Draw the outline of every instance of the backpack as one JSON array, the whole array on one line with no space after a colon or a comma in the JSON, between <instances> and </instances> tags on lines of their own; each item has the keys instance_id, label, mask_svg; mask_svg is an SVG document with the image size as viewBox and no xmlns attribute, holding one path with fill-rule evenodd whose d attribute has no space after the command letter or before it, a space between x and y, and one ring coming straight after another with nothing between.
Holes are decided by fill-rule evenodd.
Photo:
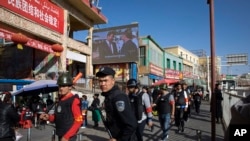
<instances>
[{"instance_id":1,"label":"backpack","mask_svg":"<svg viewBox=\"0 0 250 141\"><path fill-rule=\"evenodd\" d=\"M139 92L139 94L135 95L134 98L134 103L133 103L135 115L137 120L141 120L144 109L144 105L142 103L142 95L145 93L143 92Z\"/></svg>"}]
</instances>

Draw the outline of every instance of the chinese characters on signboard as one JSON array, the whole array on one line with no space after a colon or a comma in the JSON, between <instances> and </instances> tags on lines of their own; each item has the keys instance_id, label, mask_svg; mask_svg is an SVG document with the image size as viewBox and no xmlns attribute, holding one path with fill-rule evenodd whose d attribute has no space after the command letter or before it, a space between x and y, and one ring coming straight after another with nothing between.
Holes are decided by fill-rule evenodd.
<instances>
[{"instance_id":1,"label":"chinese characters on signboard","mask_svg":"<svg viewBox=\"0 0 250 141\"><path fill-rule=\"evenodd\" d=\"M64 16L63 9L55 5L49 1L47 0L1 0L1 1L0 5L16 13L40 24L51 29L60 33L63 33L64 21Z\"/></svg>"}]
</instances>

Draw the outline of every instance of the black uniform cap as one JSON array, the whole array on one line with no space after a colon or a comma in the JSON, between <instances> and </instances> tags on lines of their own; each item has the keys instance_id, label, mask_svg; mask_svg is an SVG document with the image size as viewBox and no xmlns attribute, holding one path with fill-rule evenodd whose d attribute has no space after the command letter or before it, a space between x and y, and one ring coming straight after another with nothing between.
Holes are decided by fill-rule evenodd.
<instances>
[{"instance_id":1,"label":"black uniform cap","mask_svg":"<svg viewBox=\"0 0 250 141\"><path fill-rule=\"evenodd\" d=\"M110 75L114 76L115 74L115 72L112 68L108 67L101 67L97 73L96 72L96 77L104 77L108 75Z\"/></svg>"}]
</instances>

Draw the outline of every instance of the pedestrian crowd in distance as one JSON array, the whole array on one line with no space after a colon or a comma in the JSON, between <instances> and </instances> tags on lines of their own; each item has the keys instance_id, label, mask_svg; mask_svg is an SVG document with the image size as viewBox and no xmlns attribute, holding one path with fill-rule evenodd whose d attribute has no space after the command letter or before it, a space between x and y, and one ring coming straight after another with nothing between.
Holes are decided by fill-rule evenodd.
<instances>
[{"instance_id":1,"label":"pedestrian crowd in distance","mask_svg":"<svg viewBox=\"0 0 250 141\"><path fill-rule=\"evenodd\" d=\"M59 89L59 97L53 100L50 95L47 95L47 99L45 100L38 95L36 95L29 97L18 97L16 103L11 102L11 98L6 99L12 95L7 92L0 94L2 95L0 115L4 123L7 118L14 118L8 126L12 127L10 133L2 134L1 133L0 140L8 138L12 140L18 136L15 132L16 127L27 128L32 128L33 124L37 126L42 123L46 124L48 121L55 124L56 133L55 133L60 141L76 141L78 132L80 128L87 128L83 130L88 130L88 128L94 128L98 131L99 122L103 122L106 129L110 137L108 141L117 141L121 140L132 141L143 141L143 133L146 126L150 127L153 131L154 122L159 122L162 132L159 138L163 141L165 141L170 138L169 133L170 128L176 128L178 133L182 133L185 132L185 122L189 120L191 113L200 114L200 106L205 99L210 96L205 95L203 88L194 84L189 87L185 81L177 82L171 85L163 84L156 86L142 86L137 80L132 78L127 81L125 91L121 90L117 85L115 79L115 71L111 68L102 66L96 74L101 92L93 94L93 101L90 103L86 95L79 96L71 92L72 86L72 79L67 73L60 75L57 81ZM220 106L222 100L223 100L220 89L220 85L216 83L216 88L215 93L217 97L218 103L216 107L216 115L217 123L220 123L222 110ZM87 118L89 112L91 112L94 123L94 127L89 127ZM3 109L10 110L11 115L4 114ZM103 103L99 100L100 95L104 97ZM153 116L157 117L158 121L153 121ZM173 123L175 127L170 126ZM53 109L54 112L49 112ZM191 112L192 109L196 112Z\"/></svg>"}]
</instances>

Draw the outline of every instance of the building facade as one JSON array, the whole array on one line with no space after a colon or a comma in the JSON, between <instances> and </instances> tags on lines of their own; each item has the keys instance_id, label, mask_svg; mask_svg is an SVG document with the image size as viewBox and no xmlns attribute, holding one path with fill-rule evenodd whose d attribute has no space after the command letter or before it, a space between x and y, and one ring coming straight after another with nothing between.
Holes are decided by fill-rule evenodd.
<instances>
[{"instance_id":1,"label":"building facade","mask_svg":"<svg viewBox=\"0 0 250 141\"><path fill-rule=\"evenodd\" d=\"M139 80L142 85L151 85L159 80L163 79L164 77L164 51L154 40L151 36L147 36L143 37L140 37L139 41L140 49L139 61L138 68L138 72Z\"/></svg>"},{"instance_id":2,"label":"building facade","mask_svg":"<svg viewBox=\"0 0 250 141\"><path fill-rule=\"evenodd\" d=\"M181 57L183 60L183 76L184 80L186 78L198 79L199 77L199 70L198 72L199 64L199 60L198 56L194 54L188 50L178 45L177 46L173 46L164 48L167 52L174 54L177 56Z\"/></svg>"},{"instance_id":3,"label":"building facade","mask_svg":"<svg viewBox=\"0 0 250 141\"><path fill-rule=\"evenodd\" d=\"M0 53L0 68L7 68L0 71L0 75L1 79L35 79L37 76L44 77L44 79L56 79L58 72L63 71L69 71L73 77L75 76L80 72L84 73L83 77L93 75L93 71L91 55L92 51L91 42L91 38L89 38L85 42L81 42L74 40L73 33L77 31L87 30L90 37L93 29L94 25L107 23L107 19L98 8L91 4L89 0L62 0L38 0L22 1L18 2L16 1L2 0L0 4L0 36L1 40Z\"/></svg>"},{"instance_id":4,"label":"building facade","mask_svg":"<svg viewBox=\"0 0 250 141\"><path fill-rule=\"evenodd\" d=\"M170 53L166 51L164 51L164 60L165 76L164 74L165 79L167 79L182 80L183 78L183 60L182 58Z\"/></svg>"}]
</instances>

